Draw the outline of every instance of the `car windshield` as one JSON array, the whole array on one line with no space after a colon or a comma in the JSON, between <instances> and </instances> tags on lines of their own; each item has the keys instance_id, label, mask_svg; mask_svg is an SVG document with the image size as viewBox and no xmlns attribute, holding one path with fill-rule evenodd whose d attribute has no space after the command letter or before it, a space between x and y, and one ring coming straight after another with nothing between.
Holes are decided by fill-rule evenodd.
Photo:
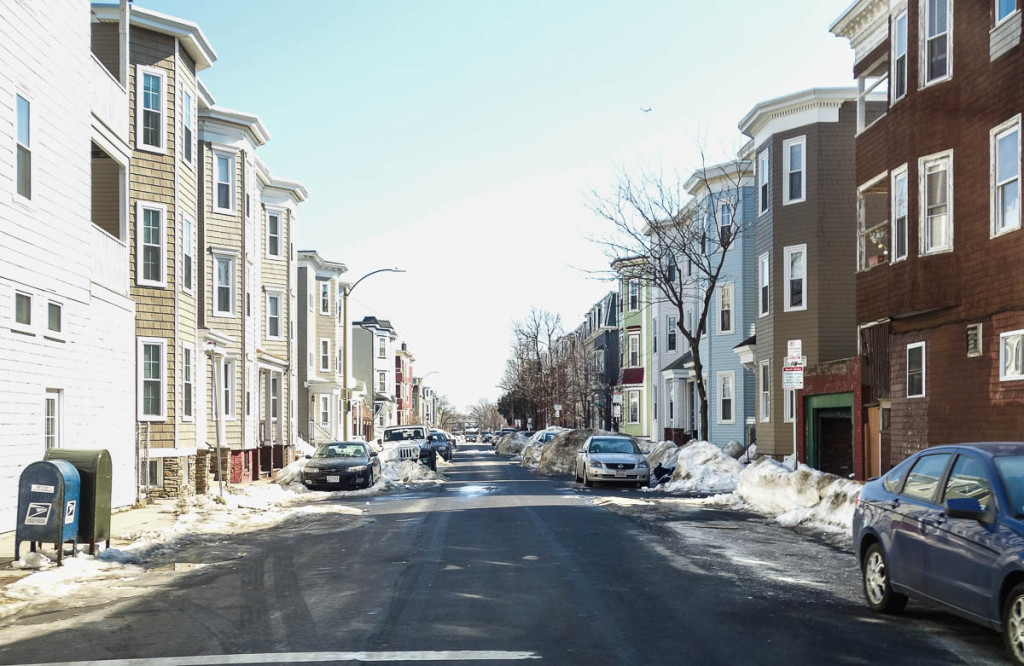
<instances>
[{"instance_id":1,"label":"car windshield","mask_svg":"<svg viewBox=\"0 0 1024 666\"><path fill-rule=\"evenodd\" d=\"M591 453L609 453L632 454L637 454L641 453L640 449L632 440L624 438L599 438L591 441L590 450Z\"/></svg>"},{"instance_id":2,"label":"car windshield","mask_svg":"<svg viewBox=\"0 0 1024 666\"><path fill-rule=\"evenodd\" d=\"M334 443L320 446L314 454L314 458L363 458L367 457L367 451L365 445L357 443Z\"/></svg>"},{"instance_id":3,"label":"car windshield","mask_svg":"<svg viewBox=\"0 0 1024 666\"><path fill-rule=\"evenodd\" d=\"M386 441L402 441L416 439L423 439L424 437L422 429L416 428L406 428L404 429L400 429L385 431L383 439Z\"/></svg>"},{"instance_id":4,"label":"car windshield","mask_svg":"<svg viewBox=\"0 0 1024 666\"><path fill-rule=\"evenodd\" d=\"M994 458L995 465L1004 487L1010 504L1010 511L1017 517L1024 515L1024 455L1016 455L1012 456L998 456Z\"/></svg>"}]
</instances>

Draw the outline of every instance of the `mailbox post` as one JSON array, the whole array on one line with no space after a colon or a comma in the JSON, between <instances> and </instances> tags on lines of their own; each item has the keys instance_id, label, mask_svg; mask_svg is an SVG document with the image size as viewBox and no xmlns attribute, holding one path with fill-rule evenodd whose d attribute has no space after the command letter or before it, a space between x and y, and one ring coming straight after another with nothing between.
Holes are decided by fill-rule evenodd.
<instances>
[{"instance_id":1,"label":"mailbox post","mask_svg":"<svg viewBox=\"0 0 1024 666\"><path fill-rule=\"evenodd\" d=\"M58 565L62 564L64 542L73 541L73 554L77 554L78 508L80 489L80 475L72 464L62 459L32 462L22 473L19 482L19 496L14 553L15 559L19 559L20 542L31 541L31 551L35 551L37 542L54 542L58 557Z\"/></svg>"}]
</instances>

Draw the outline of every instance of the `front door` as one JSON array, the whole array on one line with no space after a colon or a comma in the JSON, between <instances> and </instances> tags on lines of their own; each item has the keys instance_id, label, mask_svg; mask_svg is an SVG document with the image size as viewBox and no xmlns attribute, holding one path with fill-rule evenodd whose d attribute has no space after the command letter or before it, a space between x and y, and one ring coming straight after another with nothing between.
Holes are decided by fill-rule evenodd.
<instances>
[{"instance_id":1,"label":"front door","mask_svg":"<svg viewBox=\"0 0 1024 666\"><path fill-rule=\"evenodd\" d=\"M823 415L819 417L820 466L819 470L843 477L849 477L853 472L853 455L852 422L849 416Z\"/></svg>"}]
</instances>

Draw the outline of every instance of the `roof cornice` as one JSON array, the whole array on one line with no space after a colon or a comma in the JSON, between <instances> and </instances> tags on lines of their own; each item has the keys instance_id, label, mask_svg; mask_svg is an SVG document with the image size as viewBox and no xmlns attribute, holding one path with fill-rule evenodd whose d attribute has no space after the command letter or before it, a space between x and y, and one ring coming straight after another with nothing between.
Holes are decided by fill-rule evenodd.
<instances>
[{"instance_id":1,"label":"roof cornice","mask_svg":"<svg viewBox=\"0 0 1024 666\"><path fill-rule=\"evenodd\" d=\"M215 51L200 27L196 23L130 4L130 25L154 31L174 37L180 41L189 55L196 62L196 72L210 67L217 58ZM91 5L93 16L99 21L118 21L120 16L120 5L95 3Z\"/></svg>"},{"instance_id":2,"label":"roof cornice","mask_svg":"<svg viewBox=\"0 0 1024 666\"><path fill-rule=\"evenodd\" d=\"M299 250L297 255L300 262L305 262L319 272L330 273L338 275L345 273L348 269L345 264L338 262L327 261L320 256L316 250Z\"/></svg>"},{"instance_id":3,"label":"roof cornice","mask_svg":"<svg viewBox=\"0 0 1024 666\"><path fill-rule=\"evenodd\" d=\"M891 0L855 0L840 17L833 22L829 29L835 36L848 38L855 53L855 63L860 60L888 38L888 18L892 7Z\"/></svg>"},{"instance_id":4,"label":"roof cornice","mask_svg":"<svg viewBox=\"0 0 1024 666\"><path fill-rule=\"evenodd\" d=\"M749 137L755 137L767 124L773 120L807 110L837 108L845 102L856 100L857 90L853 87L841 87L837 88L812 88L758 103L743 117L738 126L742 133Z\"/></svg>"},{"instance_id":5,"label":"roof cornice","mask_svg":"<svg viewBox=\"0 0 1024 666\"><path fill-rule=\"evenodd\" d=\"M281 190L292 196L298 202L304 202L308 197L308 192L304 185L299 182L275 177L263 161L257 156L256 160L257 174L258 177L265 187Z\"/></svg>"},{"instance_id":6,"label":"roof cornice","mask_svg":"<svg viewBox=\"0 0 1024 666\"><path fill-rule=\"evenodd\" d=\"M241 128L250 133L256 146L266 145L270 138L269 132L260 117L257 115L212 104L209 108L200 110L200 117L207 120L233 125Z\"/></svg>"}]
</instances>

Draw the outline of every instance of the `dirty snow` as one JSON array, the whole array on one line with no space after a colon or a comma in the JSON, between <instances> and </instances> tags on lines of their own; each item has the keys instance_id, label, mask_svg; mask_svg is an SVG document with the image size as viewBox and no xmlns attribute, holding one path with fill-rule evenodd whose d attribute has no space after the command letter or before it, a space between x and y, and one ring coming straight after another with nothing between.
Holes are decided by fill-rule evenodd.
<instances>
[{"instance_id":1,"label":"dirty snow","mask_svg":"<svg viewBox=\"0 0 1024 666\"><path fill-rule=\"evenodd\" d=\"M494 452L499 455L516 455L522 453L529 443L533 441L531 437L527 437L521 433L517 432L509 435L502 436L494 446Z\"/></svg>"},{"instance_id":2,"label":"dirty snow","mask_svg":"<svg viewBox=\"0 0 1024 666\"><path fill-rule=\"evenodd\" d=\"M742 465L734 459L726 454L718 447L706 441L700 441L688 444L678 449L675 462L675 469L669 482L661 487L667 492L727 493L735 491L739 482Z\"/></svg>"}]
</instances>

